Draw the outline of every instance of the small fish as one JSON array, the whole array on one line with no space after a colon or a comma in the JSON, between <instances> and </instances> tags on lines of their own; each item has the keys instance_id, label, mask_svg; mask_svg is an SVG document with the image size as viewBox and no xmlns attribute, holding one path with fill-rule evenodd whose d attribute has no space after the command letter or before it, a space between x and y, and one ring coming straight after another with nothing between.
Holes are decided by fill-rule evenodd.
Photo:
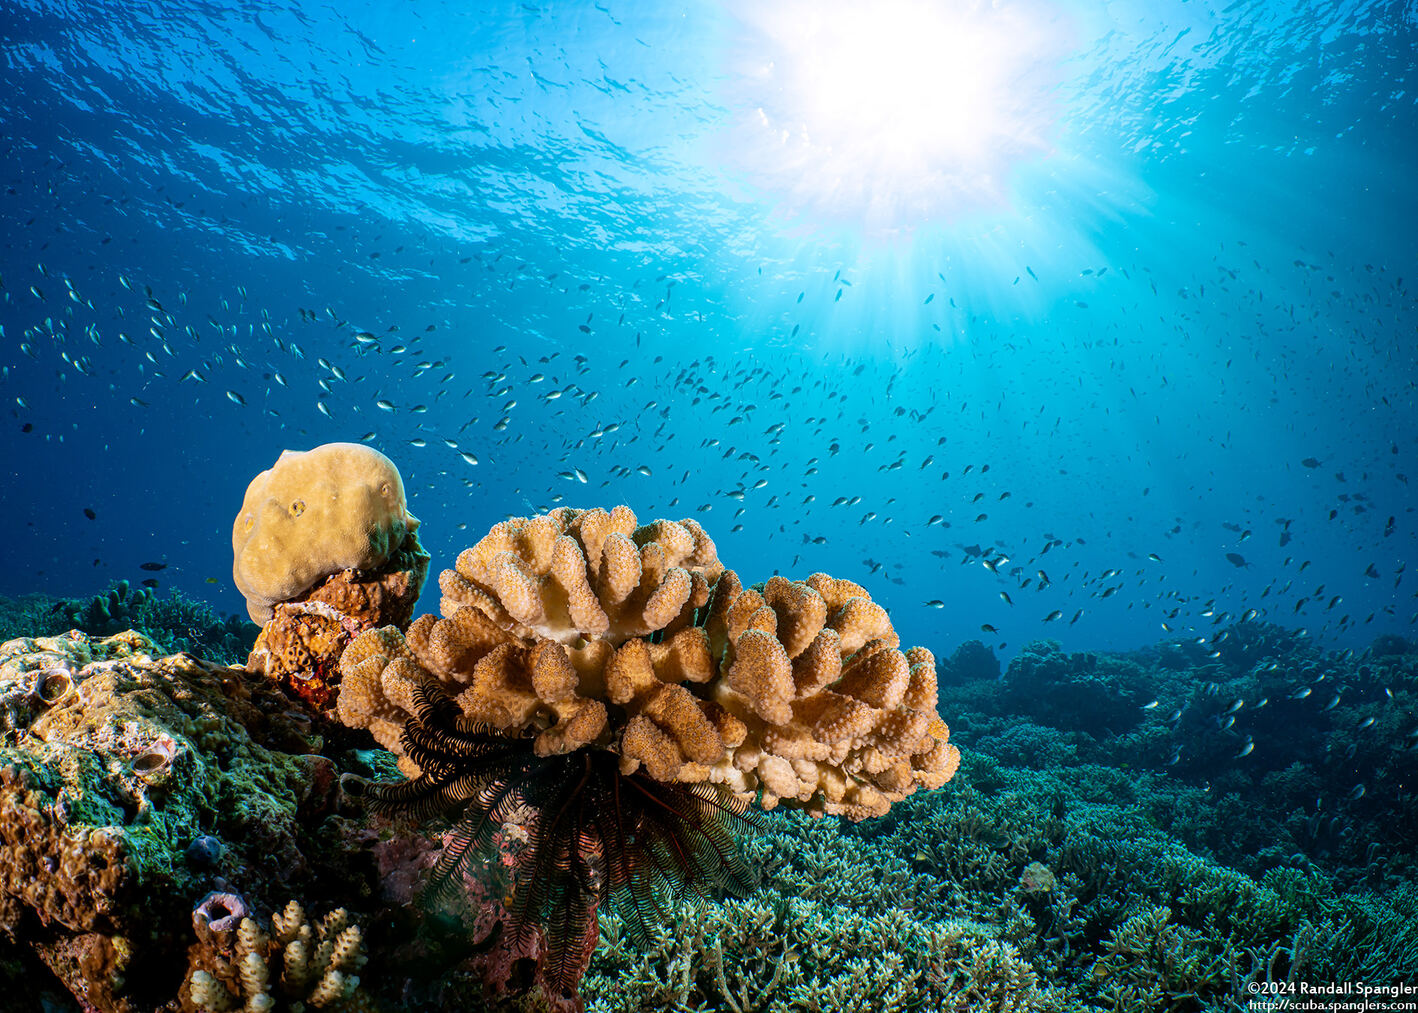
<instances>
[{"instance_id":1,"label":"small fish","mask_svg":"<svg viewBox=\"0 0 1418 1013\"><path fill-rule=\"evenodd\" d=\"M992 634L999 634L997 628L990 624L982 624L980 627L980 631Z\"/></svg>"},{"instance_id":2,"label":"small fish","mask_svg":"<svg viewBox=\"0 0 1418 1013\"><path fill-rule=\"evenodd\" d=\"M1341 696L1337 692L1332 699L1321 709L1321 713L1326 712L1336 707L1340 702Z\"/></svg>"},{"instance_id":3,"label":"small fish","mask_svg":"<svg viewBox=\"0 0 1418 1013\"><path fill-rule=\"evenodd\" d=\"M933 599L923 603L925 606L937 608L943 608L945 605L944 601L939 599Z\"/></svg>"},{"instance_id":4,"label":"small fish","mask_svg":"<svg viewBox=\"0 0 1418 1013\"><path fill-rule=\"evenodd\" d=\"M1350 801L1357 801L1365 795L1366 791L1365 786L1361 783L1348 793L1347 798Z\"/></svg>"},{"instance_id":5,"label":"small fish","mask_svg":"<svg viewBox=\"0 0 1418 1013\"><path fill-rule=\"evenodd\" d=\"M1307 457L1300 462L1304 467L1312 469L1317 468L1321 466L1321 462L1317 459L1313 457Z\"/></svg>"},{"instance_id":6,"label":"small fish","mask_svg":"<svg viewBox=\"0 0 1418 1013\"><path fill-rule=\"evenodd\" d=\"M461 451L460 455L464 461L470 465L477 465L479 462L477 456L471 452L465 451Z\"/></svg>"},{"instance_id":7,"label":"small fish","mask_svg":"<svg viewBox=\"0 0 1418 1013\"><path fill-rule=\"evenodd\" d=\"M1052 611L1044 618L1043 622L1051 622L1060 619L1063 615L1062 610L1057 609Z\"/></svg>"},{"instance_id":8,"label":"small fish","mask_svg":"<svg viewBox=\"0 0 1418 1013\"><path fill-rule=\"evenodd\" d=\"M140 569L151 572L156 572L165 569L167 565L165 562L144 562L140 564Z\"/></svg>"},{"instance_id":9,"label":"small fish","mask_svg":"<svg viewBox=\"0 0 1418 1013\"><path fill-rule=\"evenodd\" d=\"M396 406L388 400L381 399L376 401L376 406L380 409L388 412L392 412L396 410Z\"/></svg>"},{"instance_id":10,"label":"small fish","mask_svg":"<svg viewBox=\"0 0 1418 1013\"><path fill-rule=\"evenodd\" d=\"M96 520L96 512L91 508L86 507L83 510L84 515L91 520Z\"/></svg>"},{"instance_id":11,"label":"small fish","mask_svg":"<svg viewBox=\"0 0 1418 1013\"><path fill-rule=\"evenodd\" d=\"M240 405L245 406L246 402L242 395L232 390L227 390L225 393L227 398L233 402Z\"/></svg>"},{"instance_id":12,"label":"small fish","mask_svg":"<svg viewBox=\"0 0 1418 1013\"><path fill-rule=\"evenodd\" d=\"M1376 722L1376 717L1370 716L1363 720L1356 728L1360 731L1365 730L1373 726Z\"/></svg>"},{"instance_id":13,"label":"small fish","mask_svg":"<svg viewBox=\"0 0 1418 1013\"><path fill-rule=\"evenodd\" d=\"M1160 700L1154 699L1148 703L1141 706L1140 709L1144 711L1152 710L1156 708L1160 705Z\"/></svg>"},{"instance_id":14,"label":"small fish","mask_svg":"<svg viewBox=\"0 0 1418 1013\"><path fill-rule=\"evenodd\" d=\"M1250 755L1253 751L1255 747L1254 741L1248 738L1246 742L1234 757L1238 759Z\"/></svg>"},{"instance_id":15,"label":"small fish","mask_svg":"<svg viewBox=\"0 0 1418 1013\"><path fill-rule=\"evenodd\" d=\"M218 578L209 576L205 578L205 583L214 585L219 584Z\"/></svg>"},{"instance_id":16,"label":"small fish","mask_svg":"<svg viewBox=\"0 0 1418 1013\"><path fill-rule=\"evenodd\" d=\"M1238 698L1222 713L1226 715L1234 714L1244 707L1245 703L1244 699Z\"/></svg>"}]
</instances>

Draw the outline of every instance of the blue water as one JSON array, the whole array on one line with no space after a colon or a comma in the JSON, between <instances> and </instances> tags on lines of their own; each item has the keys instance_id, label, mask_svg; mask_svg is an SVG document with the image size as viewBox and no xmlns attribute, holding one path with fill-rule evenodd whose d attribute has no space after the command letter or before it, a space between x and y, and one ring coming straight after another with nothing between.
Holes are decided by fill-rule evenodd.
<instances>
[{"instance_id":1,"label":"blue water","mask_svg":"<svg viewBox=\"0 0 1418 1013\"><path fill-rule=\"evenodd\" d=\"M795 100L768 71L782 42L743 10L707 3L263 5L11 2L0 4L1 339L0 518L8 534L0 593L92 594L117 578L150 579L240 613L230 574L230 528L247 482L286 449L364 438L399 464L436 572L498 519L554 507L630 504L640 517L697 517L746 582L823 570L860 581L888 607L904 640L945 652L976 636L1008 655L1039 636L1098 650L1215 634L1250 611L1340 647L1413 631L1418 463L1415 58L1418 16L1411 4L1155 2L959 5L978 19L1008 16L1049 63L990 77L1009 53L986 54L987 96L1027 131L980 130L969 180L852 149L845 93L812 137L835 131L831 152L773 139ZM928 132L937 114L918 95L880 101L879 116L907 108Z\"/></svg>"}]
</instances>

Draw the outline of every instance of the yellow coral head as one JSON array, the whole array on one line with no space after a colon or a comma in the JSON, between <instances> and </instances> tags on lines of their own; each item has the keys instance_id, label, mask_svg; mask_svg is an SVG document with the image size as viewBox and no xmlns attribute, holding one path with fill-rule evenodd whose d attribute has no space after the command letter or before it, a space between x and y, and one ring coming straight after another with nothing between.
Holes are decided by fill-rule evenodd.
<instances>
[{"instance_id":1,"label":"yellow coral head","mask_svg":"<svg viewBox=\"0 0 1418 1013\"><path fill-rule=\"evenodd\" d=\"M373 448L353 443L329 443L307 451L284 450L274 466L256 476L249 485L233 527L234 581L247 600L249 615L259 624L271 619L273 605L296 598L329 575L348 569L371 570L383 566L412 536L420 522L408 513L401 477L394 463Z\"/></svg>"}]
</instances>

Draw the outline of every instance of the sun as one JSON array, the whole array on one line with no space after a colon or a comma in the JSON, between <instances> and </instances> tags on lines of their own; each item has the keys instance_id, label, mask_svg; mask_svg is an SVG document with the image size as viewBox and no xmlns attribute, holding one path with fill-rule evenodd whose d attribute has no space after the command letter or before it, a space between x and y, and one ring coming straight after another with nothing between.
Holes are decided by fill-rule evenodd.
<instances>
[{"instance_id":1,"label":"sun","mask_svg":"<svg viewBox=\"0 0 1418 1013\"><path fill-rule=\"evenodd\" d=\"M852 221L874 231L900 231L929 221L948 220L1007 200L1010 172L1020 162L1047 156L1069 36L1062 13L1037 0L985 3L944 0L790 0L744 7L739 13L733 72L727 84L734 121L728 156L753 185L772 195L787 210L821 222Z\"/></svg>"}]
</instances>

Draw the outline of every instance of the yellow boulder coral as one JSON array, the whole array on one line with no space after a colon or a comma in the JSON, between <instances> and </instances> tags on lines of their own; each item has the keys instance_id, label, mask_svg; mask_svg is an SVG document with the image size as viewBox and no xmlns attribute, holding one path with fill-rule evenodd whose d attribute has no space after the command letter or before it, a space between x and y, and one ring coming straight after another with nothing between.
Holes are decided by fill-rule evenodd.
<instances>
[{"instance_id":1,"label":"yellow boulder coral","mask_svg":"<svg viewBox=\"0 0 1418 1013\"><path fill-rule=\"evenodd\" d=\"M249 616L259 624L271 619L273 606L297 598L326 577L347 569L370 571L385 567L399 552L421 554L415 533L419 523L407 510L401 476L392 462L379 452L361 444L329 443L304 452L285 450L274 466L256 476L248 487L232 531L234 581L247 600Z\"/></svg>"}]
</instances>

